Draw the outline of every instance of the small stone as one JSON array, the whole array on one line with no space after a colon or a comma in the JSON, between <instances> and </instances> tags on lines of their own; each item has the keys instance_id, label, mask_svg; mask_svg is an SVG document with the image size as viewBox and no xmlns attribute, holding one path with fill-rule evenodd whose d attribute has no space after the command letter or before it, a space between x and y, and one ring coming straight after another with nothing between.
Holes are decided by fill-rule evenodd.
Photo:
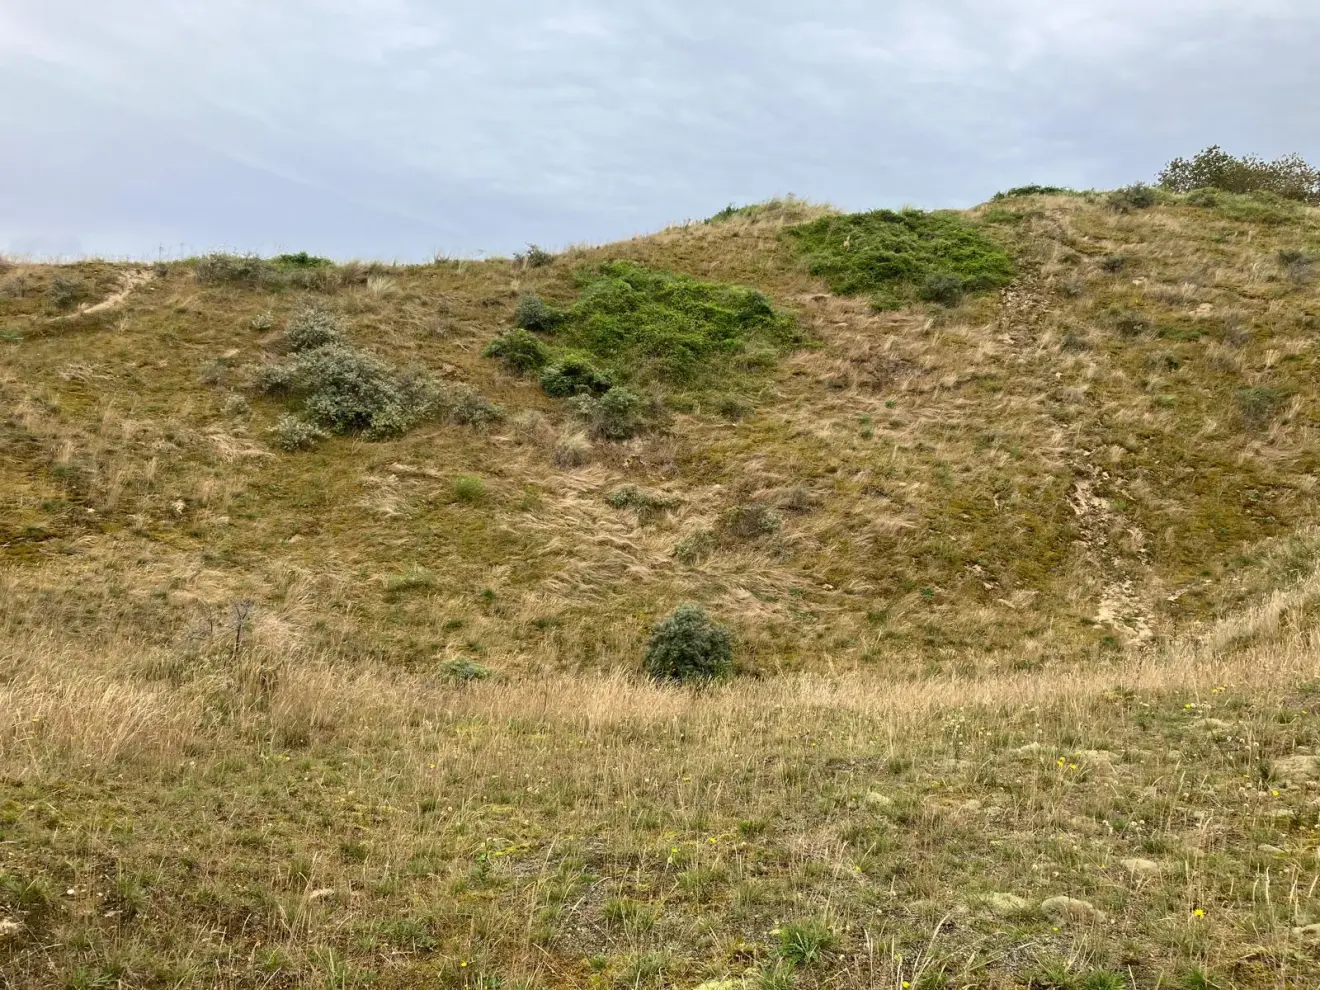
<instances>
[{"instance_id":1,"label":"small stone","mask_svg":"<svg viewBox=\"0 0 1320 990\"><path fill-rule=\"evenodd\" d=\"M1122 860L1120 865L1133 875L1151 875L1158 874L1161 870L1160 866L1157 862L1141 858L1131 858Z\"/></svg>"},{"instance_id":2,"label":"small stone","mask_svg":"<svg viewBox=\"0 0 1320 990\"><path fill-rule=\"evenodd\" d=\"M334 888L322 888L312 891L307 895L309 901L315 901L320 900L334 896L336 892Z\"/></svg>"},{"instance_id":3,"label":"small stone","mask_svg":"<svg viewBox=\"0 0 1320 990\"><path fill-rule=\"evenodd\" d=\"M892 799L878 792L871 791L864 798L866 805L877 808L884 808L891 807L894 803Z\"/></svg>"},{"instance_id":4,"label":"small stone","mask_svg":"<svg viewBox=\"0 0 1320 990\"><path fill-rule=\"evenodd\" d=\"M1019 755L1034 755L1046 749L1044 745L1037 741L1016 748L1012 751Z\"/></svg>"},{"instance_id":5,"label":"small stone","mask_svg":"<svg viewBox=\"0 0 1320 990\"><path fill-rule=\"evenodd\" d=\"M1009 915L1021 913L1029 908L1029 901L1019 896L1004 892L994 892L985 897L984 902L995 915Z\"/></svg>"},{"instance_id":6,"label":"small stone","mask_svg":"<svg viewBox=\"0 0 1320 990\"><path fill-rule=\"evenodd\" d=\"M696 987L695 990L742 990L746 985L744 981L740 979L730 978L718 978L704 982Z\"/></svg>"},{"instance_id":7,"label":"small stone","mask_svg":"<svg viewBox=\"0 0 1320 990\"><path fill-rule=\"evenodd\" d=\"M1104 914L1087 901L1066 896L1060 895L1042 901L1040 907L1045 914L1056 920L1080 922L1092 922L1104 919Z\"/></svg>"},{"instance_id":8,"label":"small stone","mask_svg":"<svg viewBox=\"0 0 1320 990\"><path fill-rule=\"evenodd\" d=\"M22 924L12 919L6 918L0 918L0 939L16 936L22 929Z\"/></svg>"},{"instance_id":9,"label":"small stone","mask_svg":"<svg viewBox=\"0 0 1320 990\"><path fill-rule=\"evenodd\" d=\"M1293 928L1292 931L1294 935L1306 938L1320 938L1320 922Z\"/></svg>"},{"instance_id":10,"label":"small stone","mask_svg":"<svg viewBox=\"0 0 1320 990\"><path fill-rule=\"evenodd\" d=\"M1222 731L1230 728L1232 724L1217 718L1207 717L1199 720L1194 724L1198 727L1214 731Z\"/></svg>"},{"instance_id":11,"label":"small stone","mask_svg":"<svg viewBox=\"0 0 1320 990\"><path fill-rule=\"evenodd\" d=\"M1272 810L1269 815L1270 819L1276 821L1288 820L1294 817L1294 812L1288 808L1280 808Z\"/></svg>"},{"instance_id":12,"label":"small stone","mask_svg":"<svg viewBox=\"0 0 1320 990\"><path fill-rule=\"evenodd\" d=\"M1283 855L1286 850L1270 844L1260 844L1256 847L1257 851L1270 855Z\"/></svg>"}]
</instances>

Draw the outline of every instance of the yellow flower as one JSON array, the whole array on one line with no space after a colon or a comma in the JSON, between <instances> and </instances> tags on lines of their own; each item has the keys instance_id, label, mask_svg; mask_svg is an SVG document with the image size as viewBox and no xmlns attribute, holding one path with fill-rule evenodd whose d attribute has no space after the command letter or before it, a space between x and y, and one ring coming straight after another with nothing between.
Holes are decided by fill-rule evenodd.
<instances>
[{"instance_id":1,"label":"yellow flower","mask_svg":"<svg viewBox=\"0 0 1320 990\"><path fill-rule=\"evenodd\" d=\"M1204 918L1205 914L1204 910L1200 908L1196 908L1192 913L1194 917L1199 918Z\"/></svg>"}]
</instances>

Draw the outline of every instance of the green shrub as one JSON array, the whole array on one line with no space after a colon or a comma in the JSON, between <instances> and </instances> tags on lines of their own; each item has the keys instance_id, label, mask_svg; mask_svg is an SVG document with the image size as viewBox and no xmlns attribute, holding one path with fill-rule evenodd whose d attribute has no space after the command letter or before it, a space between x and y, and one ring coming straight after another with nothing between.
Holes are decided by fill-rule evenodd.
<instances>
[{"instance_id":1,"label":"green shrub","mask_svg":"<svg viewBox=\"0 0 1320 990\"><path fill-rule=\"evenodd\" d=\"M563 398L572 396L602 394L609 391L615 383L611 374L596 367L590 357L577 353L570 352L545 369L540 378L541 387L550 396Z\"/></svg>"},{"instance_id":2,"label":"green shrub","mask_svg":"<svg viewBox=\"0 0 1320 990\"><path fill-rule=\"evenodd\" d=\"M441 408L444 392L434 380L419 372L399 372L378 358L341 343L332 343L296 354L286 363L265 366L258 376L257 387L266 393L285 395L301 400L303 413L316 425L339 434L363 431L371 440L400 435L417 422Z\"/></svg>"},{"instance_id":3,"label":"green shrub","mask_svg":"<svg viewBox=\"0 0 1320 990\"><path fill-rule=\"evenodd\" d=\"M955 275L942 272L935 272L926 276L917 293L923 301L936 303L950 307L955 306L961 301L963 294L963 284L962 279Z\"/></svg>"},{"instance_id":4,"label":"green shrub","mask_svg":"<svg viewBox=\"0 0 1320 990\"><path fill-rule=\"evenodd\" d=\"M1066 187L1048 186L1032 184L1013 188L997 193L992 197L992 201L1001 201L1005 199L1043 195L1082 195L1077 191Z\"/></svg>"},{"instance_id":5,"label":"green shrub","mask_svg":"<svg viewBox=\"0 0 1320 990\"><path fill-rule=\"evenodd\" d=\"M707 557L714 551L716 544L715 536L711 531L703 529L690 534L678 541L673 550L673 556L682 563L692 565L699 563Z\"/></svg>"},{"instance_id":6,"label":"green shrub","mask_svg":"<svg viewBox=\"0 0 1320 990\"><path fill-rule=\"evenodd\" d=\"M632 381L660 380L672 384L724 377L731 363L751 345L778 349L801 340L794 318L776 311L762 292L742 286L700 281L687 276L617 260L585 271L580 278L582 290L578 301L569 310L560 336L566 343L586 355L628 370Z\"/></svg>"},{"instance_id":7,"label":"green shrub","mask_svg":"<svg viewBox=\"0 0 1320 990\"><path fill-rule=\"evenodd\" d=\"M587 422L589 434L597 438L616 441L628 439L640 433L646 428L648 420L648 403L633 390L617 386L601 396L583 395L577 399L575 410Z\"/></svg>"},{"instance_id":8,"label":"green shrub","mask_svg":"<svg viewBox=\"0 0 1320 990\"><path fill-rule=\"evenodd\" d=\"M606 502L613 508L634 510L641 517L651 516L671 510L679 504L678 498L638 487L634 485L625 485L606 495Z\"/></svg>"},{"instance_id":9,"label":"green shrub","mask_svg":"<svg viewBox=\"0 0 1320 990\"><path fill-rule=\"evenodd\" d=\"M1115 190L1108 195L1107 204L1110 208L1123 213L1150 208L1156 205L1158 201L1158 194L1155 188L1142 183L1137 183L1130 186Z\"/></svg>"},{"instance_id":10,"label":"green shrub","mask_svg":"<svg viewBox=\"0 0 1320 990\"><path fill-rule=\"evenodd\" d=\"M312 255L305 251L294 253L286 253L276 256L272 262L276 267L292 269L312 269L333 267L334 263L330 259Z\"/></svg>"},{"instance_id":11,"label":"green shrub","mask_svg":"<svg viewBox=\"0 0 1320 990\"><path fill-rule=\"evenodd\" d=\"M1189 192L1202 189L1213 189L1237 194L1264 192L1292 200L1320 204L1320 168L1313 167L1297 154L1286 155L1269 162L1254 155L1235 157L1216 145L1205 149L1190 159L1176 158L1163 169L1157 178L1161 186L1173 192Z\"/></svg>"},{"instance_id":12,"label":"green shrub","mask_svg":"<svg viewBox=\"0 0 1320 990\"><path fill-rule=\"evenodd\" d=\"M285 451L292 452L310 448L326 437L326 433L315 425L289 413L280 418L273 430L276 446Z\"/></svg>"},{"instance_id":13,"label":"green shrub","mask_svg":"<svg viewBox=\"0 0 1320 990\"><path fill-rule=\"evenodd\" d=\"M1303 251L1292 249L1286 249L1278 251L1277 258L1280 265L1289 279L1298 285L1306 285L1315 279L1316 260Z\"/></svg>"},{"instance_id":14,"label":"green shrub","mask_svg":"<svg viewBox=\"0 0 1320 990\"><path fill-rule=\"evenodd\" d=\"M56 275L52 280L48 293L48 297L55 308L59 310L66 310L71 309L88 295L86 283L81 278L74 276Z\"/></svg>"},{"instance_id":15,"label":"green shrub","mask_svg":"<svg viewBox=\"0 0 1320 990\"><path fill-rule=\"evenodd\" d=\"M645 670L653 679L683 683L707 682L727 678L732 672L733 638L728 630L712 621L704 609L694 604L682 604L653 628L644 659Z\"/></svg>"},{"instance_id":16,"label":"green shrub","mask_svg":"<svg viewBox=\"0 0 1320 990\"><path fill-rule=\"evenodd\" d=\"M266 288L278 283L279 274L270 263L254 255L236 255L224 253L212 253L197 259L194 269L197 281L206 284L234 284L254 288Z\"/></svg>"},{"instance_id":17,"label":"green shrub","mask_svg":"<svg viewBox=\"0 0 1320 990\"><path fill-rule=\"evenodd\" d=\"M515 262L527 268L538 268L550 265L554 259L554 254L543 249L535 244L529 244L526 253L515 253L514 258Z\"/></svg>"},{"instance_id":18,"label":"green shrub","mask_svg":"<svg viewBox=\"0 0 1320 990\"><path fill-rule=\"evenodd\" d=\"M294 312L286 322L284 333L285 344L291 351L300 352L307 351L330 344L344 343L344 327L342 318L336 314L316 306L305 306Z\"/></svg>"},{"instance_id":19,"label":"green shrub","mask_svg":"<svg viewBox=\"0 0 1320 990\"><path fill-rule=\"evenodd\" d=\"M450 421L456 424L480 428L504 419L504 410L497 404L490 402L468 385L460 383L451 383L439 387L437 394L438 405Z\"/></svg>"},{"instance_id":20,"label":"green shrub","mask_svg":"<svg viewBox=\"0 0 1320 990\"><path fill-rule=\"evenodd\" d=\"M542 301L535 292L527 292L521 296L515 310L514 323L517 328L540 333L551 333L564 321L564 313Z\"/></svg>"},{"instance_id":21,"label":"green shrub","mask_svg":"<svg viewBox=\"0 0 1320 990\"><path fill-rule=\"evenodd\" d=\"M510 371L516 374L523 374L543 368L548 359L547 351L540 341L525 329L517 328L497 337L483 350L483 355L500 359Z\"/></svg>"},{"instance_id":22,"label":"green shrub","mask_svg":"<svg viewBox=\"0 0 1320 990\"><path fill-rule=\"evenodd\" d=\"M777 532L782 525L782 518L768 506L758 503L749 503L732 507L723 514L720 521L720 527L723 532L740 539L751 539Z\"/></svg>"},{"instance_id":23,"label":"green shrub","mask_svg":"<svg viewBox=\"0 0 1320 990\"><path fill-rule=\"evenodd\" d=\"M481 501L485 494L485 486L483 481L480 477L469 475L460 475L454 480L453 489L455 498L462 502L473 503Z\"/></svg>"},{"instance_id":24,"label":"green shrub","mask_svg":"<svg viewBox=\"0 0 1320 990\"><path fill-rule=\"evenodd\" d=\"M780 957L786 961L796 965L818 963L835 945L837 940L832 930L825 924L818 920L813 919L785 924L777 932L777 950Z\"/></svg>"},{"instance_id":25,"label":"green shrub","mask_svg":"<svg viewBox=\"0 0 1320 990\"><path fill-rule=\"evenodd\" d=\"M1185 199L1189 204L1204 207L1214 207L1220 204L1220 197L1215 189L1206 187L1190 190Z\"/></svg>"},{"instance_id":26,"label":"green shrub","mask_svg":"<svg viewBox=\"0 0 1320 990\"><path fill-rule=\"evenodd\" d=\"M1122 272L1128 264L1129 260L1127 256L1122 254L1115 253L1106 255L1100 260L1100 266L1106 273L1113 274L1117 274Z\"/></svg>"},{"instance_id":27,"label":"green shrub","mask_svg":"<svg viewBox=\"0 0 1320 990\"><path fill-rule=\"evenodd\" d=\"M824 278L834 292L844 295L875 294L881 309L912 300L932 275L947 275L960 281L963 291L977 293L1005 285L1013 278L1013 266L1008 254L975 224L954 211L925 212L880 210L866 213L829 216L785 230L785 234L804 257L811 274Z\"/></svg>"},{"instance_id":28,"label":"green shrub","mask_svg":"<svg viewBox=\"0 0 1320 990\"><path fill-rule=\"evenodd\" d=\"M463 683L489 679L494 676L495 671L488 667L474 660L466 658L455 658L443 663L440 668L440 672L445 678L456 682Z\"/></svg>"}]
</instances>

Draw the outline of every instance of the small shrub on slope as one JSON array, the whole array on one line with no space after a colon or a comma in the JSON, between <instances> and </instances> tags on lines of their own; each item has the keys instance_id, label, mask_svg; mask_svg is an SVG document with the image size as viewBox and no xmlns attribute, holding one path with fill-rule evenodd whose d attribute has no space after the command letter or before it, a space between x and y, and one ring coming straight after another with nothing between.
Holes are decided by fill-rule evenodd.
<instances>
[{"instance_id":1,"label":"small shrub on slope","mask_svg":"<svg viewBox=\"0 0 1320 990\"><path fill-rule=\"evenodd\" d=\"M291 351L298 352L308 351L325 345L344 342L344 328L342 319L337 315L319 307L309 306L298 310L287 321L284 333L285 343Z\"/></svg>"},{"instance_id":2,"label":"small shrub on slope","mask_svg":"<svg viewBox=\"0 0 1320 990\"><path fill-rule=\"evenodd\" d=\"M1158 194L1155 188L1141 183L1137 183L1130 186L1111 192L1107 199L1109 207L1119 212L1126 213L1136 210L1147 209L1156 205L1158 201Z\"/></svg>"},{"instance_id":3,"label":"small shrub on slope","mask_svg":"<svg viewBox=\"0 0 1320 990\"><path fill-rule=\"evenodd\" d=\"M732 635L728 630L712 621L704 609L694 604L682 604L654 628L645 654L644 665L647 673L654 679L686 683L700 683L727 678L732 672Z\"/></svg>"},{"instance_id":4,"label":"small shrub on slope","mask_svg":"<svg viewBox=\"0 0 1320 990\"><path fill-rule=\"evenodd\" d=\"M212 253L199 258L195 264L195 276L198 282L205 284L232 284L255 288L268 287L278 282L278 273L270 263L254 255L237 255L222 253Z\"/></svg>"},{"instance_id":5,"label":"small shrub on slope","mask_svg":"<svg viewBox=\"0 0 1320 990\"><path fill-rule=\"evenodd\" d=\"M517 328L497 337L484 349L483 356L499 358L510 371L516 374L523 374L541 369L549 358L546 349L536 337L524 329Z\"/></svg>"},{"instance_id":6,"label":"small shrub on slope","mask_svg":"<svg viewBox=\"0 0 1320 990\"><path fill-rule=\"evenodd\" d=\"M563 312L545 303L533 291L522 295L515 310L514 323L517 328L538 333L551 333L562 323L564 316Z\"/></svg>"},{"instance_id":7,"label":"small shrub on slope","mask_svg":"<svg viewBox=\"0 0 1320 990\"><path fill-rule=\"evenodd\" d=\"M612 389L600 396L583 395L577 400L576 411L588 424L591 435L603 439L617 441L628 439L643 431L649 419L646 400L630 389L621 387Z\"/></svg>"},{"instance_id":8,"label":"small shrub on slope","mask_svg":"<svg viewBox=\"0 0 1320 990\"><path fill-rule=\"evenodd\" d=\"M962 291L972 293L986 291L1007 284L1013 276L1013 264L1007 253L971 221L952 211L925 212L880 210L866 213L828 216L786 230L786 235L806 260L810 273L824 278L833 291L842 295L873 294L880 307L891 307L913 300L933 276L944 276L946 285L957 283Z\"/></svg>"},{"instance_id":9,"label":"small shrub on slope","mask_svg":"<svg viewBox=\"0 0 1320 990\"><path fill-rule=\"evenodd\" d=\"M292 452L307 449L326 437L326 433L312 423L307 422L292 414L287 414L281 418L273 429L276 445L284 451Z\"/></svg>"},{"instance_id":10,"label":"small shrub on slope","mask_svg":"<svg viewBox=\"0 0 1320 990\"><path fill-rule=\"evenodd\" d=\"M570 352L546 368L540 377L540 384L548 395L559 398L583 395L599 395L609 391L614 386L614 377L607 372L598 369L590 358L579 353Z\"/></svg>"}]
</instances>

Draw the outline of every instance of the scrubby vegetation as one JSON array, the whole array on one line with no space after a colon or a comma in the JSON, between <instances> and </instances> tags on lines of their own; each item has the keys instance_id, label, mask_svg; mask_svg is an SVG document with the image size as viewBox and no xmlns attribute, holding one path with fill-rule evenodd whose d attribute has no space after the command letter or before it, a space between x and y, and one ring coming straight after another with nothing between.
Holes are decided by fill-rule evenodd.
<instances>
[{"instance_id":1,"label":"scrubby vegetation","mask_svg":"<svg viewBox=\"0 0 1320 990\"><path fill-rule=\"evenodd\" d=\"M823 278L834 292L846 295L870 294L877 308L891 309L924 294L934 294L936 302L954 302L964 292L981 292L1006 285L1015 271L1008 253L972 222L952 211L933 212L880 210L867 213L827 216L787 230L786 235L804 258L810 273Z\"/></svg>"},{"instance_id":2,"label":"scrubby vegetation","mask_svg":"<svg viewBox=\"0 0 1320 990\"><path fill-rule=\"evenodd\" d=\"M1211 189L1240 194L1265 192L1292 200L1320 205L1320 169L1307 163L1300 155L1292 154L1273 160L1266 160L1254 155L1235 157L1215 144L1190 158L1175 158L1161 172L1158 178L1159 184L1170 191L1189 193L1197 190Z\"/></svg>"}]
</instances>

